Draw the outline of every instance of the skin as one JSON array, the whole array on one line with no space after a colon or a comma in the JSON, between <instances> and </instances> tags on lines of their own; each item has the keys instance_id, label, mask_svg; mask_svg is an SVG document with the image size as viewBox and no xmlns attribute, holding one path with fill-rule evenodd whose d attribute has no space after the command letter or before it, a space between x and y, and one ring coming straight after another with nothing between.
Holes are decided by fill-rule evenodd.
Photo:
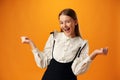
<instances>
[{"instance_id":1,"label":"skin","mask_svg":"<svg viewBox=\"0 0 120 80\"><path fill-rule=\"evenodd\" d=\"M59 20L60 24L60 28L61 28L65 35L72 38L75 37L75 31L74 33L75 25L77 25L77 20L75 20L70 17L65 15L61 15Z\"/></svg>"},{"instance_id":2,"label":"skin","mask_svg":"<svg viewBox=\"0 0 120 80\"><path fill-rule=\"evenodd\" d=\"M73 19L69 16L65 15L62 15L64 14L60 15L59 19L60 25L60 27L64 33L67 37L71 37L71 38L75 37L75 31L74 33L75 25L79 24L76 22L78 21ZM108 51L108 48L99 48L101 49L96 49L89 55L91 60L94 60L96 56L101 55L107 55ZM22 43L27 44L29 44L33 50L34 49L36 48L36 47L33 41L29 38L25 36L23 36L21 37Z\"/></svg>"}]
</instances>

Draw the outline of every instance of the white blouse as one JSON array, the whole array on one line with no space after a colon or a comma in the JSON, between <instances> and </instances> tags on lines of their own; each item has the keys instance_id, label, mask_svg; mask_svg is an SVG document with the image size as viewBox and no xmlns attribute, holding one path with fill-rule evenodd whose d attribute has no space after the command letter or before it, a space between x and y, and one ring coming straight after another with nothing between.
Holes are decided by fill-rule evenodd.
<instances>
[{"instance_id":1,"label":"white blouse","mask_svg":"<svg viewBox=\"0 0 120 80\"><path fill-rule=\"evenodd\" d=\"M38 66L42 68L44 68L48 66L52 57L53 42L55 39L55 42L53 54L54 59L58 61L58 62L65 63L69 62L73 60L80 46L81 48L86 42L86 46L83 49L80 54L80 57L76 57L74 61L73 62L71 67L74 74L76 75L84 73L88 68L90 63L91 63L91 60L89 56L88 55L88 44L87 40L84 40L79 37L70 38L66 36L63 32L54 32L54 38L52 33L51 35L50 35L47 42L46 43L45 47L43 52L39 51L38 48L32 50L33 54L34 54L35 60Z\"/></svg>"}]
</instances>

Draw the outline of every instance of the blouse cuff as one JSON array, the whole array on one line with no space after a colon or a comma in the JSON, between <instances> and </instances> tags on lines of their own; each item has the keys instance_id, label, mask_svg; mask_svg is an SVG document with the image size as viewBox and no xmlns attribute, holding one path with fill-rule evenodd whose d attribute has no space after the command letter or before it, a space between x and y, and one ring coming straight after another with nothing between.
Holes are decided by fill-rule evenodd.
<instances>
[{"instance_id":1,"label":"blouse cuff","mask_svg":"<svg viewBox=\"0 0 120 80\"><path fill-rule=\"evenodd\" d=\"M88 56L85 61L88 61L90 64L92 61L91 59L90 56Z\"/></svg>"}]
</instances>

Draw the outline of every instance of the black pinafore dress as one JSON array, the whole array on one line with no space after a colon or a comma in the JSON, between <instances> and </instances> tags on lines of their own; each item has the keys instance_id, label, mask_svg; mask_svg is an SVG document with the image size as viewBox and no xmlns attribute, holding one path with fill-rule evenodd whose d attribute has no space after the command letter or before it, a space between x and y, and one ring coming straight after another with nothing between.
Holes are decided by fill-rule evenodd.
<instances>
[{"instance_id":1,"label":"black pinafore dress","mask_svg":"<svg viewBox=\"0 0 120 80\"><path fill-rule=\"evenodd\" d=\"M72 71L71 66L74 60L78 55L79 57L79 55L81 51L81 47L79 48L73 60L69 62L65 63L63 63L56 61L54 57L53 56L53 52L54 48L55 40L54 40L52 52L52 58L49 65L48 66L46 71L43 76L42 80L77 80L76 74L75 76L74 73Z\"/></svg>"}]
</instances>

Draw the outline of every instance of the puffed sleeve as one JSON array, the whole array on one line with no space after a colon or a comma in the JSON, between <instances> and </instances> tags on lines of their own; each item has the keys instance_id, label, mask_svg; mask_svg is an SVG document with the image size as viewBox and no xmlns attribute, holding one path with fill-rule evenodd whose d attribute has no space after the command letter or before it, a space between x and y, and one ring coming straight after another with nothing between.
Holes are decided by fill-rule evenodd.
<instances>
[{"instance_id":1,"label":"puffed sleeve","mask_svg":"<svg viewBox=\"0 0 120 80\"><path fill-rule=\"evenodd\" d=\"M73 63L71 67L72 67L72 70L75 75L78 75L84 73L86 71L87 71L88 68L92 60L90 58L88 54L89 49L88 44L88 42L87 42L85 47L83 48L81 52L80 57L76 57L76 58Z\"/></svg>"},{"instance_id":2,"label":"puffed sleeve","mask_svg":"<svg viewBox=\"0 0 120 80\"><path fill-rule=\"evenodd\" d=\"M43 51L39 51L38 48L32 50L33 54L34 54L34 58L38 67L43 68L47 67L47 66L49 63L52 57L52 52L53 40L53 36L51 33L47 41Z\"/></svg>"}]
</instances>

